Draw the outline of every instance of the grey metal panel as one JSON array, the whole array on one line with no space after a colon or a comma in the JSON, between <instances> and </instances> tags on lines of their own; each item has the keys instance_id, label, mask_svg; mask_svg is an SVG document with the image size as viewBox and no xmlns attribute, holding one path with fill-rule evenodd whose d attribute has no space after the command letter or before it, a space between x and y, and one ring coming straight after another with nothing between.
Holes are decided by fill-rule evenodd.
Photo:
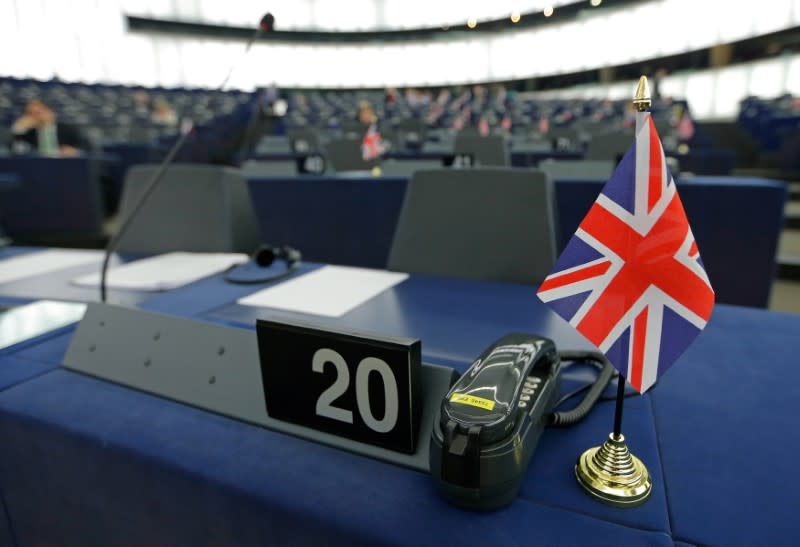
<instances>
[{"instance_id":1,"label":"grey metal panel","mask_svg":"<svg viewBox=\"0 0 800 547\"><path fill-rule=\"evenodd\" d=\"M266 410L256 336L254 331L235 328L106 304L90 304L83 319L78 327L62 363L65 368L90 375L271 429L396 464L427 472L429 468L428 455L431 427L440 403L453 381L455 372L447 367L422 365L422 380L424 404L416 453L409 455L375 447L270 418Z\"/></svg>"}]
</instances>

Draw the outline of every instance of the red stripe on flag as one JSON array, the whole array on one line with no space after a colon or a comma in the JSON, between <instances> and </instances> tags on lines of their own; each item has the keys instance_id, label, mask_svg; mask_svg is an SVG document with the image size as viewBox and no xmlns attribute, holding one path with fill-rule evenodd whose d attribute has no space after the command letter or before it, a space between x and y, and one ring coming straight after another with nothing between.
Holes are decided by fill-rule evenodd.
<instances>
[{"instance_id":1,"label":"red stripe on flag","mask_svg":"<svg viewBox=\"0 0 800 547\"><path fill-rule=\"evenodd\" d=\"M699 252L698 247L696 243L696 241L693 241L689 252L689 256L691 257L695 257Z\"/></svg>"},{"instance_id":2,"label":"red stripe on flag","mask_svg":"<svg viewBox=\"0 0 800 547\"><path fill-rule=\"evenodd\" d=\"M635 319L633 327L633 342L631 363L629 377L628 379L633 387L641 392L641 386L644 361L645 346L647 327L647 320L648 310L646 306L639 315Z\"/></svg>"},{"instance_id":3,"label":"red stripe on flag","mask_svg":"<svg viewBox=\"0 0 800 547\"><path fill-rule=\"evenodd\" d=\"M650 132L649 149L650 162L649 175L648 212L650 212L661 197L663 180L661 156L661 144L654 124L652 118L648 118L648 123Z\"/></svg>"},{"instance_id":4,"label":"red stripe on flag","mask_svg":"<svg viewBox=\"0 0 800 547\"><path fill-rule=\"evenodd\" d=\"M546 279L540 286L538 292L542 292L574 283L602 275L607 272L611 265L611 261L605 261L595 265L552 278Z\"/></svg>"}]
</instances>

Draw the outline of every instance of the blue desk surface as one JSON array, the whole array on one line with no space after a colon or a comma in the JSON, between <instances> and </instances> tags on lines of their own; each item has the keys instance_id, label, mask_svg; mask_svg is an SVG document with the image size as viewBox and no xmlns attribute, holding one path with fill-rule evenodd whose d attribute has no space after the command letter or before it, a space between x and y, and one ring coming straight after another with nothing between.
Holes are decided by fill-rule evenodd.
<instances>
[{"instance_id":1,"label":"blue desk surface","mask_svg":"<svg viewBox=\"0 0 800 547\"><path fill-rule=\"evenodd\" d=\"M602 441L611 427L613 402L600 402L586 421L568 430L547 430L531 463L518 500L507 510L487 515L462 512L442 503L425 475L255 427L57 368L71 334L64 332L0 355L0 391L14 368L39 366L39 375L26 382L6 382L0 397L0 484L17 545L267 544L462 544L467 540L496 545L564 544L669 545L674 541L720 545L795 544L794 518L800 499L791 466L800 444L793 418L800 397L795 362L800 349L800 316L719 305L704 333L648 396L627 400L623 428L632 450L647 463L654 477L653 497L642 507L624 510L595 503L577 486L571 471L576 458L585 449ZM521 329L552 336L563 350L579 346L581 341L536 299L533 287L416 276L348 313L336 323L375 331L421 337L425 359L445 362L463 370L480 350L500 334ZM237 297L260 288L227 285L217 276L143 302L147 309L251 327L253 318L274 314L230 304Z\"/></svg>"},{"instance_id":2,"label":"blue desk surface","mask_svg":"<svg viewBox=\"0 0 800 547\"><path fill-rule=\"evenodd\" d=\"M79 286L72 283L73 279L99 270L99 266L85 264L59 270L54 272L30 277L0 284L0 304L7 303L19 303L42 299L73 301L78 302L90 302L99 301L99 288ZM142 291L122 291L108 290L108 302L126 305L134 305L142 302L147 299L158 295L158 293ZM0 268L3 259L37 251L43 249L34 247L9 247L0 249ZM125 262L137 258L129 255L117 257L113 260Z\"/></svg>"}]
</instances>

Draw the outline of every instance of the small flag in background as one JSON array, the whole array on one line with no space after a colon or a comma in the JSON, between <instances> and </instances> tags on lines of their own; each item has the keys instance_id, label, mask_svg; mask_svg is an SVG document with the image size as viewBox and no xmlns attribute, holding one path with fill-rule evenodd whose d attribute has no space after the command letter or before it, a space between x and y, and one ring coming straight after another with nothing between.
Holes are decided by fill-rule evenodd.
<instances>
[{"instance_id":1,"label":"small flag in background","mask_svg":"<svg viewBox=\"0 0 800 547\"><path fill-rule=\"evenodd\" d=\"M363 161L370 161L380 158L385 151L385 147L381 137L376 128L375 124L371 124L363 139L361 147L362 157Z\"/></svg>"},{"instance_id":2,"label":"small flag in background","mask_svg":"<svg viewBox=\"0 0 800 547\"><path fill-rule=\"evenodd\" d=\"M544 134L548 133L549 129L549 120L548 118L543 116L539 118L538 124L538 128L540 133Z\"/></svg>"},{"instance_id":3,"label":"small flag in background","mask_svg":"<svg viewBox=\"0 0 800 547\"><path fill-rule=\"evenodd\" d=\"M677 125L677 132L681 140L685 141L689 141L694 136L695 130L694 124L688 111L684 111Z\"/></svg>"},{"instance_id":4,"label":"small flag in background","mask_svg":"<svg viewBox=\"0 0 800 547\"><path fill-rule=\"evenodd\" d=\"M488 120L484 117L481 117L478 126L478 131L481 136L488 136L490 132L490 128Z\"/></svg>"},{"instance_id":5,"label":"small flag in background","mask_svg":"<svg viewBox=\"0 0 800 547\"><path fill-rule=\"evenodd\" d=\"M649 113L643 111L640 116L634 143L625 155L557 261L553 271L538 288L538 297L599 348L620 373L641 393L649 389L689 345L705 326L712 312L714 295L674 182L667 167L660 140Z\"/></svg>"}]
</instances>

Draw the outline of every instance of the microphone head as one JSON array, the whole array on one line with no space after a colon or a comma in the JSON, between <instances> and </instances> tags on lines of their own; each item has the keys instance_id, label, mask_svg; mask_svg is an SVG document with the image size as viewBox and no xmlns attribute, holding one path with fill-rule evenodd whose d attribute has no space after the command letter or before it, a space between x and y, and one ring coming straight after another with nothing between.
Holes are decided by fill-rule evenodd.
<instances>
[{"instance_id":1,"label":"microphone head","mask_svg":"<svg viewBox=\"0 0 800 547\"><path fill-rule=\"evenodd\" d=\"M256 252L253 257L256 264L261 267L267 267L271 265L274 261L276 257L275 250L271 247L267 245L262 245Z\"/></svg>"},{"instance_id":2,"label":"microphone head","mask_svg":"<svg viewBox=\"0 0 800 547\"><path fill-rule=\"evenodd\" d=\"M270 32L274 30L275 17L270 13L268 12L261 18L259 26L260 30L265 33Z\"/></svg>"}]
</instances>

